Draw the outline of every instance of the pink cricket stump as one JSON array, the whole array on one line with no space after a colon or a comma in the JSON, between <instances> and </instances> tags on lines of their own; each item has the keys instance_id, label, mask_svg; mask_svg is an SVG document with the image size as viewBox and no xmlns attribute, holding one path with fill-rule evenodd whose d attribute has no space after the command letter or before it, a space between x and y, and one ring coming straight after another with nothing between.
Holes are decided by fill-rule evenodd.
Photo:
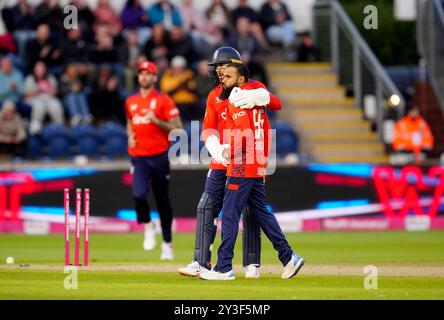
<instances>
[{"instance_id":1,"label":"pink cricket stump","mask_svg":"<svg viewBox=\"0 0 444 320\"><path fill-rule=\"evenodd\" d=\"M70 262L70 246L69 241L70 243L69 235L70 237L69 230L69 209L70 211L69 205L70 207L69 200L69 189L65 188L67 189L64 189L64 202L65 222L65 266L69 266Z\"/></svg>"},{"instance_id":2,"label":"pink cricket stump","mask_svg":"<svg viewBox=\"0 0 444 320\"><path fill-rule=\"evenodd\" d=\"M77 187L76 191L75 218L75 257L74 264L75 266L79 266L80 237L80 224L81 204L81 189Z\"/></svg>"},{"instance_id":3,"label":"pink cricket stump","mask_svg":"<svg viewBox=\"0 0 444 320\"><path fill-rule=\"evenodd\" d=\"M90 189L85 189L84 192L84 266L88 266L89 256L89 221L90 201Z\"/></svg>"}]
</instances>

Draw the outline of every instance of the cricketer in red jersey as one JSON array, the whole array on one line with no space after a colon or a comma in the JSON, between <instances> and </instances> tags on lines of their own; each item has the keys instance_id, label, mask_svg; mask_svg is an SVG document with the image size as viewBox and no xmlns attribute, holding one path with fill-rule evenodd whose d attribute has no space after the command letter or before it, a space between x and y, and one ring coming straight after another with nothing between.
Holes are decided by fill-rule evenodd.
<instances>
[{"instance_id":1,"label":"cricketer in red jersey","mask_svg":"<svg viewBox=\"0 0 444 320\"><path fill-rule=\"evenodd\" d=\"M221 83L224 72L229 63L234 62L241 63L241 56L233 47L221 47L216 50L210 65L210 75L215 81L217 86L212 90L208 96L202 134L206 146L212 157L210 168L206 179L204 191L197 206L197 219L194 258L192 262L186 266L179 269L179 274L197 277L200 273L211 269L211 254L217 227L217 218L221 210L226 182L226 160L221 156L228 146L223 144L223 134L225 127L226 114L228 102L228 96L223 96L223 87ZM260 228L258 224L246 207L243 223L243 265L246 271L245 278L259 278L260 255L261 251ZM279 99L267 91L262 83L253 80L249 82L252 89L244 90L239 90L233 98L233 104L241 109L247 109L257 105L265 106L271 110L281 110L281 103Z\"/></svg>"},{"instance_id":2,"label":"cricketer in red jersey","mask_svg":"<svg viewBox=\"0 0 444 320\"><path fill-rule=\"evenodd\" d=\"M210 169L219 170L226 170L226 165L223 164L223 159L221 156L221 152L220 145L224 144L223 137L223 133L226 126L225 122L228 102L228 99L221 99L222 89L223 89L222 84L220 84L210 92L207 100L206 111L202 127L202 137L206 144L207 148L212 156L212 160L210 165ZM264 85L258 81L252 80L248 82L249 87L242 91L244 91L256 89L261 89L259 93L269 97L268 103L264 104L269 110L276 111L280 110L282 106L280 99L267 91ZM219 145L215 139L218 135ZM208 137L211 140L207 143ZM240 90L237 95L241 95ZM249 92L245 92L245 94L249 94ZM243 104L239 107L242 108Z\"/></svg>"},{"instance_id":3,"label":"cricketer in red jersey","mask_svg":"<svg viewBox=\"0 0 444 320\"><path fill-rule=\"evenodd\" d=\"M222 223L222 242L218 250L218 261L213 270L199 274L200 278L206 280L234 280L235 276L232 267L232 261L234 254L234 248L238 232L240 216L245 205L249 206L252 214L257 220L261 228L272 243L284 268L282 279L288 279L296 275L304 264L304 260L295 253L287 241L274 215L267 209L266 202L264 177L268 154L268 141L266 137L270 128L267 116L262 107L254 107L248 110L240 110L234 107L231 102L236 93L232 91L235 87L247 89L249 76L247 66L240 64L232 64L225 70L224 77L222 81L224 90L230 97L227 112L226 126L230 133L230 147L227 151L229 160L227 175L227 181L222 210L223 214ZM245 135L246 143L241 137L241 143L235 143L238 135ZM252 157L247 154L257 154Z\"/></svg>"},{"instance_id":4,"label":"cricketer in red jersey","mask_svg":"<svg viewBox=\"0 0 444 320\"><path fill-rule=\"evenodd\" d=\"M172 237L172 224L173 214L169 196L169 186L170 166L168 156L169 143L168 132L174 129L182 128L179 112L171 98L155 89L154 86L157 80L157 68L154 63L147 61L140 64L138 70L138 79L140 87L140 92L127 98L125 105L127 119L128 151L131 157L132 167L132 193L134 200L138 224L145 224L145 234L143 246L146 251L155 249L156 243L154 226L151 220L150 209L147 199L150 180L160 217L163 239L161 250L161 260L173 260Z\"/></svg>"}]
</instances>

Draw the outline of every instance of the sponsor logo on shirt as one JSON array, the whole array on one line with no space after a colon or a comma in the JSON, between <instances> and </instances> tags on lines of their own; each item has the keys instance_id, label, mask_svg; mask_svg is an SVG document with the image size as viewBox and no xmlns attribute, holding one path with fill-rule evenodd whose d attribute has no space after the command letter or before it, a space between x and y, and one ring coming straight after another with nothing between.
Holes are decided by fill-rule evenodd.
<instances>
[{"instance_id":1,"label":"sponsor logo on shirt","mask_svg":"<svg viewBox=\"0 0 444 320\"><path fill-rule=\"evenodd\" d=\"M246 116L248 114L244 111L239 111L241 112L235 113L233 114L232 119L235 120L240 117Z\"/></svg>"},{"instance_id":2,"label":"sponsor logo on shirt","mask_svg":"<svg viewBox=\"0 0 444 320\"><path fill-rule=\"evenodd\" d=\"M134 115L132 119L132 124L136 125L147 124L151 123L152 122L148 119L148 115L141 116L139 115Z\"/></svg>"}]
</instances>

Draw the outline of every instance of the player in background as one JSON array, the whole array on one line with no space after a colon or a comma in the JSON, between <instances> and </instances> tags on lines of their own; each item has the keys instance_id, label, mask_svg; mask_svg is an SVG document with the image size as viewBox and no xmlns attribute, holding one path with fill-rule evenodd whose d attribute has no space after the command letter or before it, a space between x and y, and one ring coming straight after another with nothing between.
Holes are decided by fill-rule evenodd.
<instances>
[{"instance_id":1,"label":"player in background","mask_svg":"<svg viewBox=\"0 0 444 320\"><path fill-rule=\"evenodd\" d=\"M229 63L241 63L241 56L236 50L230 47L221 47L216 50L210 63L210 75L216 86L208 95L202 135L206 146L212 157L210 168L207 177L204 190L197 207L197 219L194 256L192 263L178 270L181 275L198 277L200 273L211 269L211 254L217 228L217 217L221 210L226 181L226 161L222 154L229 146L223 144L223 131L225 127L226 110L228 102L228 96L224 96L221 83L225 69ZM260 227L247 208L244 215L243 248L243 265L246 270L246 278L259 278L260 254L261 246ZM233 104L241 109L247 109L257 105L263 106L274 111L281 109L281 101L276 97L268 92L263 84L257 81L249 81L251 87L247 90L239 90L233 98Z\"/></svg>"},{"instance_id":2,"label":"player in background","mask_svg":"<svg viewBox=\"0 0 444 320\"><path fill-rule=\"evenodd\" d=\"M227 182L223 201L222 242L218 251L218 261L213 270L201 273L200 278L206 280L234 280L235 276L232 267L232 262L242 209L248 204L252 214L257 220L261 228L272 243L284 268L281 279L288 279L296 275L304 264L304 260L293 251L286 239L275 217L266 207L265 184L265 177L271 139L269 139L271 128L268 118L263 106L256 106L251 109L240 110L231 103L238 89L247 90L252 88L248 80L249 74L246 65L233 63L225 69L223 81L223 93L230 96L227 108L226 130L230 137L230 147L224 154L228 161L227 176Z\"/></svg>"},{"instance_id":3,"label":"player in background","mask_svg":"<svg viewBox=\"0 0 444 320\"><path fill-rule=\"evenodd\" d=\"M156 245L155 229L150 214L150 209L147 199L150 181L160 218L163 240L161 248L161 260L170 260L174 259L172 241L172 224L173 214L169 196L169 189L170 167L168 156L169 143L168 134L170 130L182 128L179 112L171 98L153 88L157 80L157 68L154 63L147 61L140 64L138 68L138 80L141 92L127 98L125 105L127 119L128 151L131 157L132 166L131 170L133 179L132 188L132 193L134 200L138 223L145 225L143 248L148 251L154 249Z\"/></svg>"}]
</instances>

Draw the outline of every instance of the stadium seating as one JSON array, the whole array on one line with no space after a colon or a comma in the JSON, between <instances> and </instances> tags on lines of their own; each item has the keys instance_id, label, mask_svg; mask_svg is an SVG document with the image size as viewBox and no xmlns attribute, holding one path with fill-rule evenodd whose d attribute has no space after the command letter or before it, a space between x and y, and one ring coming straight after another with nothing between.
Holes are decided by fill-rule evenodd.
<instances>
[{"instance_id":1,"label":"stadium seating","mask_svg":"<svg viewBox=\"0 0 444 320\"><path fill-rule=\"evenodd\" d=\"M113 122L107 122L100 126L98 130L98 134L102 143L104 144L105 156L111 158L122 157L127 155L127 141L126 130L121 124Z\"/></svg>"},{"instance_id":2,"label":"stadium seating","mask_svg":"<svg viewBox=\"0 0 444 320\"><path fill-rule=\"evenodd\" d=\"M99 155L100 151L99 149L100 145L99 136L97 130L93 126L87 125L78 125L72 129L72 134L76 147L76 154L84 155L89 156L95 156Z\"/></svg>"},{"instance_id":3,"label":"stadium seating","mask_svg":"<svg viewBox=\"0 0 444 320\"><path fill-rule=\"evenodd\" d=\"M41 135L32 135L28 137L27 144L28 152L28 156L33 159L37 159L41 157L43 155L44 151L44 141Z\"/></svg>"},{"instance_id":4,"label":"stadium seating","mask_svg":"<svg viewBox=\"0 0 444 320\"><path fill-rule=\"evenodd\" d=\"M298 137L291 125L285 122L281 121L272 122L272 128L276 130L276 151L278 158L283 158L289 154L298 152L299 144Z\"/></svg>"},{"instance_id":5,"label":"stadium seating","mask_svg":"<svg viewBox=\"0 0 444 320\"><path fill-rule=\"evenodd\" d=\"M54 124L49 124L43 128L42 133L42 137L47 147L48 156L53 159L57 158L61 158L71 155L70 149L72 144L72 139L70 131L62 125Z\"/></svg>"}]
</instances>

